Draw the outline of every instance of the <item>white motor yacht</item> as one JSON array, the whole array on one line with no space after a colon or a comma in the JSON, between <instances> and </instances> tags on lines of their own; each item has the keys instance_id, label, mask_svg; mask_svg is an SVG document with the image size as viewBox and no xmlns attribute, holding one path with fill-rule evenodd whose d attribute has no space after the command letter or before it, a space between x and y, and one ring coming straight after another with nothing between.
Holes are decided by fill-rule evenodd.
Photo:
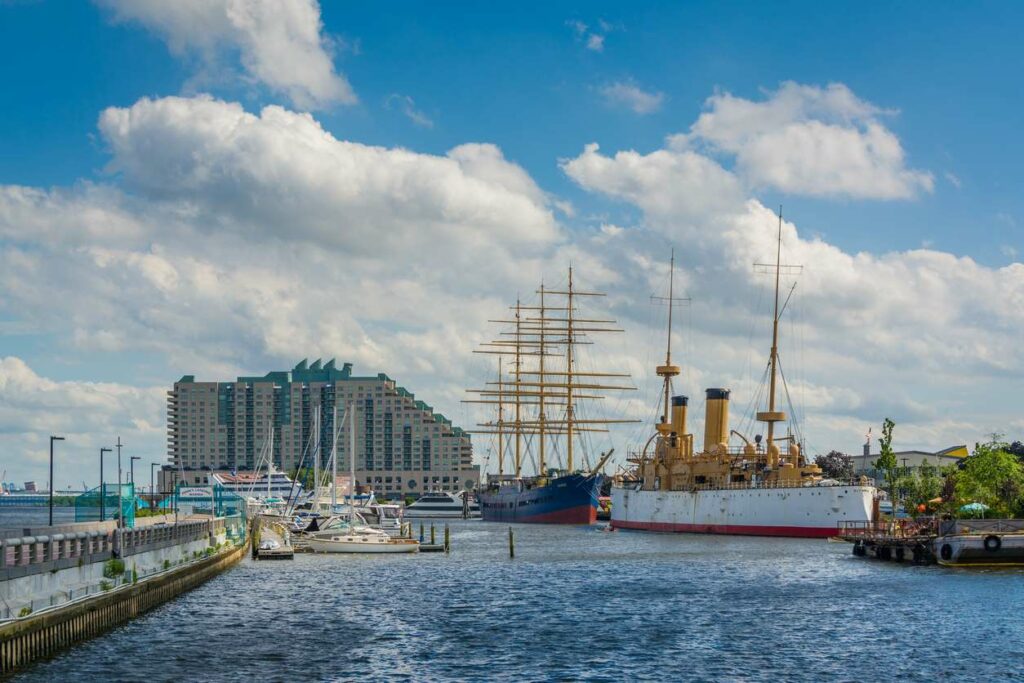
<instances>
[{"instance_id":1,"label":"white motor yacht","mask_svg":"<svg viewBox=\"0 0 1024 683\"><path fill-rule=\"evenodd\" d=\"M405 509L405 516L411 518L462 518L466 515L470 518L480 518L479 504L474 498L470 497L468 506L464 505L464 497L472 495L468 492L453 493L442 491L435 491L425 494Z\"/></svg>"}]
</instances>

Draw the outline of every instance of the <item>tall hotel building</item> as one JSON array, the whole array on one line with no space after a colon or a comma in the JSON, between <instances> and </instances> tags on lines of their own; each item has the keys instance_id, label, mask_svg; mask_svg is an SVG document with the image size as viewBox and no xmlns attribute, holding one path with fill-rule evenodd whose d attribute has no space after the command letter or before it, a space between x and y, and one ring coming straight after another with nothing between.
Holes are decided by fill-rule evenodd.
<instances>
[{"instance_id":1,"label":"tall hotel building","mask_svg":"<svg viewBox=\"0 0 1024 683\"><path fill-rule=\"evenodd\" d=\"M168 455L173 471L183 471L185 483L206 483L200 472L215 470L253 471L274 425L273 458L276 467L289 472L299 466L306 452L305 465L312 467L311 445L315 443L316 412L320 409L320 465L325 468L330 460L335 405L340 425L338 444L338 474L349 472L350 423L344 411L354 405L356 419L356 481L384 494L412 495L435 489L454 491L477 486L480 466L473 465L470 436L383 373L364 377L353 376L350 362L337 369L334 361L308 363L304 360L290 371L271 372L262 377L239 377L233 382L196 382L194 376L183 376L168 393Z\"/></svg>"}]
</instances>

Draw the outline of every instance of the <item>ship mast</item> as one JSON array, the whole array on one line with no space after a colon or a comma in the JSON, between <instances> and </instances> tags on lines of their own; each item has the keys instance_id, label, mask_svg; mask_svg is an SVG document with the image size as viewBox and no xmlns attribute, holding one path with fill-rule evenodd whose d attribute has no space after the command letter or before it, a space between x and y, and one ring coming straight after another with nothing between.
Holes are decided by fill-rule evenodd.
<instances>
[{"instance_id":1,"label":"ship mast","mask_svg":"<svg viewBox=\"0 0 1024 683\"><path fill-rule=\"evenodd\" d=\"M769 386L767 411L756 413L756 419L761 422L767 423L767 441L766 446L769 464L778 465L779 450L775 443L775 424L787 420L785 412L776 409L777 378L779 362L778 353L778 340L780 312L780 285L781 273L784 268L793 269L799 272L800 266L784 266L781 262L782 220L782 211L780 206L778 217L778 223L776 253L776 260L774 264L754 264L759 267L769 267L768 272L774 274L774 304L772 342L769 361ZM793 466L798 466L799 462L794 462Z\"/></svg>"},{"instance_id":2,"label":"ship mast","mask_svg":"<svg viewBox=\"0 0 1024 683\"><path fill-rule=\"evenodd\" d=\"M780 206L779 216L777 246L777 255L775 267L774 303L772 344L770 354L770 379L768 412L774 413L776 401L776 384L778 345L779 299L779 291L781 264L781 247L782 213ZM774 444L774 430L775 420L768 422L767 436L768 448Z\"/></svg>"},{"instance_id":3,"label":"ship mast","mask_svg":"<svg viewBox=\"0 0 1024 683\"><path fill-rule=\"evenodd\" d=\"M516 441L516 477L521 476L522 459L521 442L523 434L537 436L538 474L545 477L548 464L548 439L566 437L566 466L571 472L576 467L578 456L575 440L581 432L608 432L608 424L635 422L637 420L620 420L578 419L579 401L604 399L599 390L635 390L636 387L602 383L596 380L581 382L581 378L629 377L628 374L581 372L577 367L577 344L592 344L583 337L590 332L623 332L610 326L616 321L579 317L578 297L604 297L603 293L578 291L574 271L571 267L566 291L558 291L541 284L537 291L539 306L523 306L518 300L512 308L515 312L514 319L491 321L514 325L511 331L501 332L506 338L484 343L477 353L512 355L516 364L514 381L510 382L501 377L488 388L466 390L480 395L480 399L464 401L471 403L498 404L498 420L477 424L484 430L473 430L479 434L515 435ZM505 408L507 400L513 400L515 409L514 420L505 420ZM537 357L537 361L532 370L521 369L525 356ZM565 367L553 366L548 360L564 356L566 360ZM553 406L565 407L564 416L549 415ZM564 306L551 302L551 296L566 297ZM522 311L535 312L524 318Z\"/></svg>"},{"instance_id":4,"label":"ship mast","mask_svg":"<svg viewBox=\"0 0 1024 683\"><path fill-rule=\"evenodd\" d=\"M515 353L514 357L515 367L514 415L515 419L514 431L515 445L514 459L515 475L517 479L521 477L521 466L522 462L521 449L522 438L521 399L521 374L522 370L521 308L521 301L517 298L515 310Z\"/></svg>"},{"instance_id":5,"label":"ship mast","mask_svg":"<svg viewBox=\"0 0 1024 683\"><path fill-rule=\"evenodd\" d=\"M499 423L504 423L504 409L503 400L504 394L503 389L502 366L502 359L500 355L498 358L498 386L499 390L498 399L498 419ZM503 476L504 443L503 438L504 434L504 430L499 430L497 434L498 467L499 477Z\"/></svg>"},{"instance_id":6,"label":"ship mast","mask_svg":"<svg viewBox=\"0 0 1024 683\"><path fill-rule=\"evenodd\" d=\"M664 365L656 367L656 375L663 377L663 414L661 422L657 427L659 433L666 435L671 432L670 415L670 398L672 378L679 375L681 371L680 367L672 364L671 357L672 326L673 320L673 309L675 304L674 291L674 247L670 257L670 275L668 305L668 317L666 341L666 355ZM651 297L656 300L661 297Z\"/></svg>"},{"instance_id":7,"label":"ship mast","mask_svg":"<svg viewBox=\"0 0 1024 683\"><path fill-rule=\"evenodd\" d=\"M573 473L573 437L574 417L573 394L573 369L574 361L573 352L575 344L573 326L573 310L574 306L573 293L573 270L570 265L568 273L567 306L566 365L566 422L567 470Z\"/></svg>"},{"instance_id":8,"label":"ship mast","mask_svg":"<svg viewBox=\"0 0 1024 683\"><path fill-rule=\"evenodd\" d=\"M545 400L546 396L545 369L545 344L546 336L543 328L546 320L545 311L545 288L542 280L539 291L540 297L540 311L541 329L539 337L539 375L538 380L540 384L539 391L539 408L537 425L539 438L538 445L539 458L538 467L538 475L542 477L546 475L545 448Z\"/></svg>"}]
</instances>

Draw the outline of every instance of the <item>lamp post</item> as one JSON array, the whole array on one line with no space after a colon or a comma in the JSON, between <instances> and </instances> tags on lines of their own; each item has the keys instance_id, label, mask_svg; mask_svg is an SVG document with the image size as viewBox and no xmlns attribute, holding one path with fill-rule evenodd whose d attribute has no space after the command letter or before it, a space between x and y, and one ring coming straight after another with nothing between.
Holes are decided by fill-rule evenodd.
<instances>
[{"instance_id":1,"label":"lamp post","mask_svg":"<svg viewBox=\"0 0 1024 683\"><path fill-rule=\"evenodd\" d=\"M100 484L99 488L100 498L100 522L104 521L105 517L105 494L104 485L103 462L104 458L103 457L105 452L112 452L111 448L102 447L104 448L100 448Z\"/></svg>"},{"instance_id":2,"label":"lamp post","mask_svg":"<svg viewBox=\"0 0 1024 683\"><path fill-rule=\"evenodd\" d=\"M155 509L155 499L154 476L154 468L159 466L159 463L151 463L151 475L150 498L150 508L151 510Z\"/></svg>"},{"instance_id":3,"label":"lamp post","mask_svg":"<svg viewBox=\"0 0 1024 683\"><path fill-rule=\"evenodd\" d=\"M134 476L134 461L141 460L141 456L130 456L130 482L132 486L132 499L133 513L137 508L136 499L137 497L135 489Z\"/></svg>"},{"instance_id":4,"label":"lamp post","mask_svg":"<svg viewBox=\"0 0 1024 683\"><path fill-rule=\"evenodd\" d=\"M50 450L49 473L49 526L53 526L53 495L55 486L54 485L54 470L53 466L54 458L54 441L65 441L64 437L50 435Z\"/></svg>"},{"instance_id":5,"label":"lamp post","mask_svg":"<svg viewBox=\"0 0 1024 683\"><path fill-rule=\"evenodd\" d=\"M118 509L119 509L117 521L118 528L123 527L122 521L123 515L122 488L122 479L121 452L122 444L119 436L118 436L116 445L118 462Z\"/></svg>"}]
</instances>

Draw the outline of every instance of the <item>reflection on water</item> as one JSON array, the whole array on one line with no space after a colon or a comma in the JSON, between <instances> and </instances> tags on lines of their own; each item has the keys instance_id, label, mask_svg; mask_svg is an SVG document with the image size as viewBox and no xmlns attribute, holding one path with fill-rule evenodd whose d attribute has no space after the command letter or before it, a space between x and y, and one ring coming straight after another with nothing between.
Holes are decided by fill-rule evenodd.
<instances>
[{"instance_id":1,"label":"reflection on water","mask_svg":"<svg viewBox=\"0 0 1024 683\"><path fill-rule=\"evenodd\" d=\"M725 680L1004 679L1024 677L1024 573L1008 571L951 571L935 567L899 567L852 557L848 546L817 541L644 534L575 527L516 526L516 560L507 559L507 526L458 521L452 525L452 555L366 557L298 555L294 562L245 563L128 625L29 670L19 680L293 680L501 680Z\"/></svg>"}]
</instances>

